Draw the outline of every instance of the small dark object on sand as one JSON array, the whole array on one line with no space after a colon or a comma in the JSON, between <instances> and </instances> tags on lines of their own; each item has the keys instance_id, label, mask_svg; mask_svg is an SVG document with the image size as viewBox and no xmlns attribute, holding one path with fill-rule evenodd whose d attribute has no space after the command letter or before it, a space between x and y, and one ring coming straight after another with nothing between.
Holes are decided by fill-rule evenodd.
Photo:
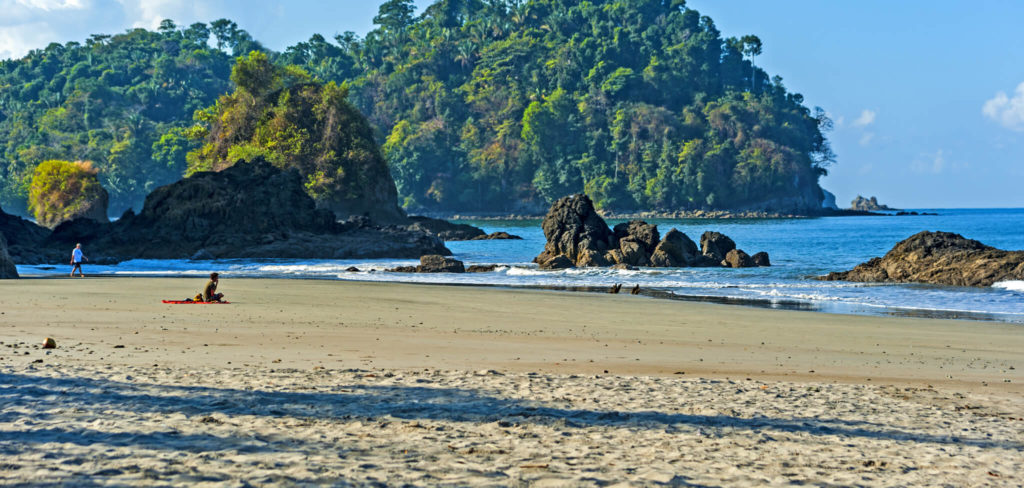
<instances>
[{"instance_id":1,"label":"small dark object on sand","mask_svg":"<svg viewBox=\"0 0 1024 488\"><path fill-rule=\"evenodd\" d=\"M614 284L608 291L608 293L613 294L618 294L621 289L622 285L623 284Z\"/></svg>"},{"instance_id":2,"label":"small dark object on sand","mask_svg":"<svg viewBox=\"0 0 1024 488\"><path fill-rule=\"evenodd\" d=\"M631 291L631 294L634 295L638 295L640 292L640 287L638 283L637 285L635 285Z\"/></svg>"}]
</instances>

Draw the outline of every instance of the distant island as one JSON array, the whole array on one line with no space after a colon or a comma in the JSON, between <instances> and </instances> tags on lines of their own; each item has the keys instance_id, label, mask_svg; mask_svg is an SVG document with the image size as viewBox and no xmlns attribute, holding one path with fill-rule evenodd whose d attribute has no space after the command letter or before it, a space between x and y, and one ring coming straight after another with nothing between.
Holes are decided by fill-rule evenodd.
<instances>
[{"instance_id":1,"label":"distant island","mask_svg":"<svg viewBox=\"0 0 1024 488\"><path fill-rule=\"evenodd\" d=\"M880 204L875 196L870 197L869 199L859 195L851 202L850 210L859 211L890 211L897 210L886 205Z\"/></svg>"},{"instance_id":2,"label":"distant island","mask_svg":"<svg viewBox=\"0 0 1024 488\"><path fill-rule=\"evenodd\" d=\"M108 195L111 214L142 207L143 198L156 187L179 180L213 147L197 131L209 130L209 114L230 112L226 97L238 87L230 75L236 59L258 51L285 73L278 88L296 99L305 80L339 85L335 92L363 114L397 185L398 205L411 212L542 214L554 199L585 191L602 211L745 211L813 215L825 199L818 181L835 159L825 135L832 125L822 108L806 108L802 95L789 92L780 79L755 66L763 45L755 35L723 38L713 21L680 1L494 2L439 0L416 16L412 0L387 0L374 20L378 27L362 38L347 32L329 40L319 35L274 53L228 19L182 26L166 19L157 30L134 29L118 35L95 34L83 42L53 43L20 59L0 61L0 137L6 144L0 155L0 205L12 212L28 216L28 188L34 169L46 160L90 161ZM274 145L280 155L305 135L267 126L231 142L232 154L216 153L220 161L258 156L264 131L275 130ZM308 163L310 189L334 186L332 176ZM291 120L285 112L276 111L279 122ZM371 156L349 153L356 160Z\"/></svg>"}]
</instances>

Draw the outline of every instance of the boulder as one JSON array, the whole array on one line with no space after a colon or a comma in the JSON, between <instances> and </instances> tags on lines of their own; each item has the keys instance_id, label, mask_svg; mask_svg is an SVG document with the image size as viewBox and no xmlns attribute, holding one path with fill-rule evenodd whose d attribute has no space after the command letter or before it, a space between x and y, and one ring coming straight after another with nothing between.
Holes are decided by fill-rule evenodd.
<instances>
[{"instance_id":1,"label":"boulder","mask_svg":"<svg viewBox=\"0 0 1024 488\"><path fill-rule=\"evenodd\" d=\"M15 265L8 253L7 242L3 234L0 232L0 279L12 279L19 278L19 276Z\"/></svg>"},{"instance_id":2,"label":"boulder","mask_svg":"<svg viewBox=\"0 0 1024 488\"><path fill-rule=\"evenodd\" d=\"M572 261L564 255L557 255L546 260L539 265L541 269L550 270L554 270L567 269L575 267Z\"/></svg>"},{"instance_id":3,"label":"boulder","mask_svg":"<svg viewBox=\"0 0 1024 488\"><path fill-rule=\"evenodd\" d=\"M768 253L762 251L757 253L752 256L752 259L755 265L759 267L770 267L771 265Z\"/></svg>"},{"instance_id":4,"label":"boulder","mask_svg":"<svg viewBox=\"0 0 1024 488\"><path fill-rule=\"evenodd\" d=\"M590 198L583 194L575 194L560 199L552 205L542 223L542 228L547 242L544 251L533 260L539 264L546 263L561 254L575 266L583 251L592 250L603 255L607 251L616 247L614 234L596 211Z\"/></svg>"},{"instance_id":5,"label":"boulder","mask_svg":"<svg viewBox=\"0 0 1024 488\"><path fill-rule=\"evenodd\" d=\"M0 234L3 234L7 242L7 251L12 259L25 264L33 264L45 262L66 262L65 254L70 254L70 247L59 255L48 252L40 246L51 232L51 231L26 219L5 213L0 207Z\"/></svg>"},{"instance_id":6,"label":"boulder","mask_svg":"<svg viewBox=\"0 0 1024 488\"><path fill-rule=\"evenodd\" d=\"M1024 280L1024 251L1007 251L997 249L954 233L922 231L898 243L884 256L874 258L848 271L831 273L820 279L868 282L924 283L961 286L989 286L999 281Z\"/></svg>"},{"instance_id":7,"label":"boulder","mask_svg":"<svg viewBox=\"0 0 1024 488\"><path fill-rule=\"evenodd\" d=\"M660 236L656 225L652 225L640 220L632 220L632 221L621 223L616 225L613 230L615 239L620 242L620 249L622 241L632 241L640 244L645 255L649 255L653 253L660 240Z\"/></svg>"},{"instance_id":8,"label":"boulder","mask_svg":"<svg viewBox=\"0 0 1024 488\"><path fill-rule=\"evenodd\" d=\"M455 259L439 255L425 255L420 257L420 265L416 267L416 272L421 273L466 273L463 262Z\"/></svg>"},{"instance_id":9,"label":"boulder","mask_svg":"<svg viewBox=\"0 0 1024 488\"><path fill-rule=\"evenodd\" d=\"M45 341L44 342L42 348L45 349L55 349L56 347L56 343L54 339L48 337L43 340Z\"/></svg>"},{"instance_id":10,"label":"boulder","mask_svg":"<svg viewBox=\"0 0 1024 488\"><path fill-rule=\"evenodd\" d=\"M674 228L665 234L654 250L650 259L652 266L659 267L685 267L694 265L698 251L697 245L688 236Z\"/></svg>"},{"instance_id":11,"label":"boulder","mask_svg":"<svg viewBox=\"0 0 1024 488\"><path fill-rule=\"evenodd\" d=\"M701 250L702 254L716 262L720 262L724 260L729 251L736 249L736 245L732 239L718 232L708 231L702 234L700 242Z\"/></svg>"},{"instance_id":12,"label":"boulder","mask_svg":"<svg viewBox=\"0 0 1024 488\"><path fill-rule=\"evenodd\" d=\"M732 249L727 254L722 264L727 267L736 268L742 268L755 267L756 265L753 259L748 254L741 250L737 249Z\"/></svg>"}]
</instances>

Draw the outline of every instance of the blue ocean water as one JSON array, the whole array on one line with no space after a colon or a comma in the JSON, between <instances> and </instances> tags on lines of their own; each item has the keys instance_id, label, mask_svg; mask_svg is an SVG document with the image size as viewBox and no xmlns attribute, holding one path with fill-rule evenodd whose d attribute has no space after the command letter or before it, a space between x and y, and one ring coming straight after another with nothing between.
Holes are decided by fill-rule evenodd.
<instances>
[{"instance_id":1,"label":"blue ocean water","mask_svg":"<svg viewBox=\"0 0 1024 488\"><path fill-rule=\"evenodd\" d=\"M737 300L770 307L811 309L836 313L899 315L986 319L1024 324L1024 282L1009 282L986 288L825 282L812 279L816 276L848 269L875 256L881 256L902 239L925 229L955 232L1001 249L1024 249L1024 209L914 209L939 213L935 216L830 217L802 219L685 220L651 219L663 233L674 226L697 241L702 232L713 229L729 236L749 255L762 250L770 254L773 267L744 269L697 268L636 270L578 269L559 271L539 271L531 261L545 246L539 221L465 221L489 232L505 231L522 236L524 240L451 242L447 244L457 258L469 264L502 264L495 272L462 275L383 273L382 269L416 263L411 260L228 260L199 262L183 260L132 260L113 266L87 266L87 273L118 275L201 276L215 269L225 277L315 278L322 279L561 287L603 287L618 283L662 291L683 297L727 301ZM67 273L66 266L19 266L20 274ZM343 271L351 265L362 269L357 274Z\"/></svg>"}]
</instances>

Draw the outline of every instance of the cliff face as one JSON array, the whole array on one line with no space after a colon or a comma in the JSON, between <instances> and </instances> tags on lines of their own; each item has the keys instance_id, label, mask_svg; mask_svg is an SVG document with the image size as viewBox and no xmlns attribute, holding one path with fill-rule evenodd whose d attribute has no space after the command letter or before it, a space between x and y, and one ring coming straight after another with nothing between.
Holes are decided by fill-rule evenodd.
<instances>
[{"instance_id":1,"label":"cliff face","mask_svg":"<svg viewBox=\"0 0 1024 488\"><path fill-rule=\"evenodd\" d=\"M11 279L19 277L14 263L8 253L6 240L1 232L0 234L0 279Z\"/></svg>"}]
</instances>

